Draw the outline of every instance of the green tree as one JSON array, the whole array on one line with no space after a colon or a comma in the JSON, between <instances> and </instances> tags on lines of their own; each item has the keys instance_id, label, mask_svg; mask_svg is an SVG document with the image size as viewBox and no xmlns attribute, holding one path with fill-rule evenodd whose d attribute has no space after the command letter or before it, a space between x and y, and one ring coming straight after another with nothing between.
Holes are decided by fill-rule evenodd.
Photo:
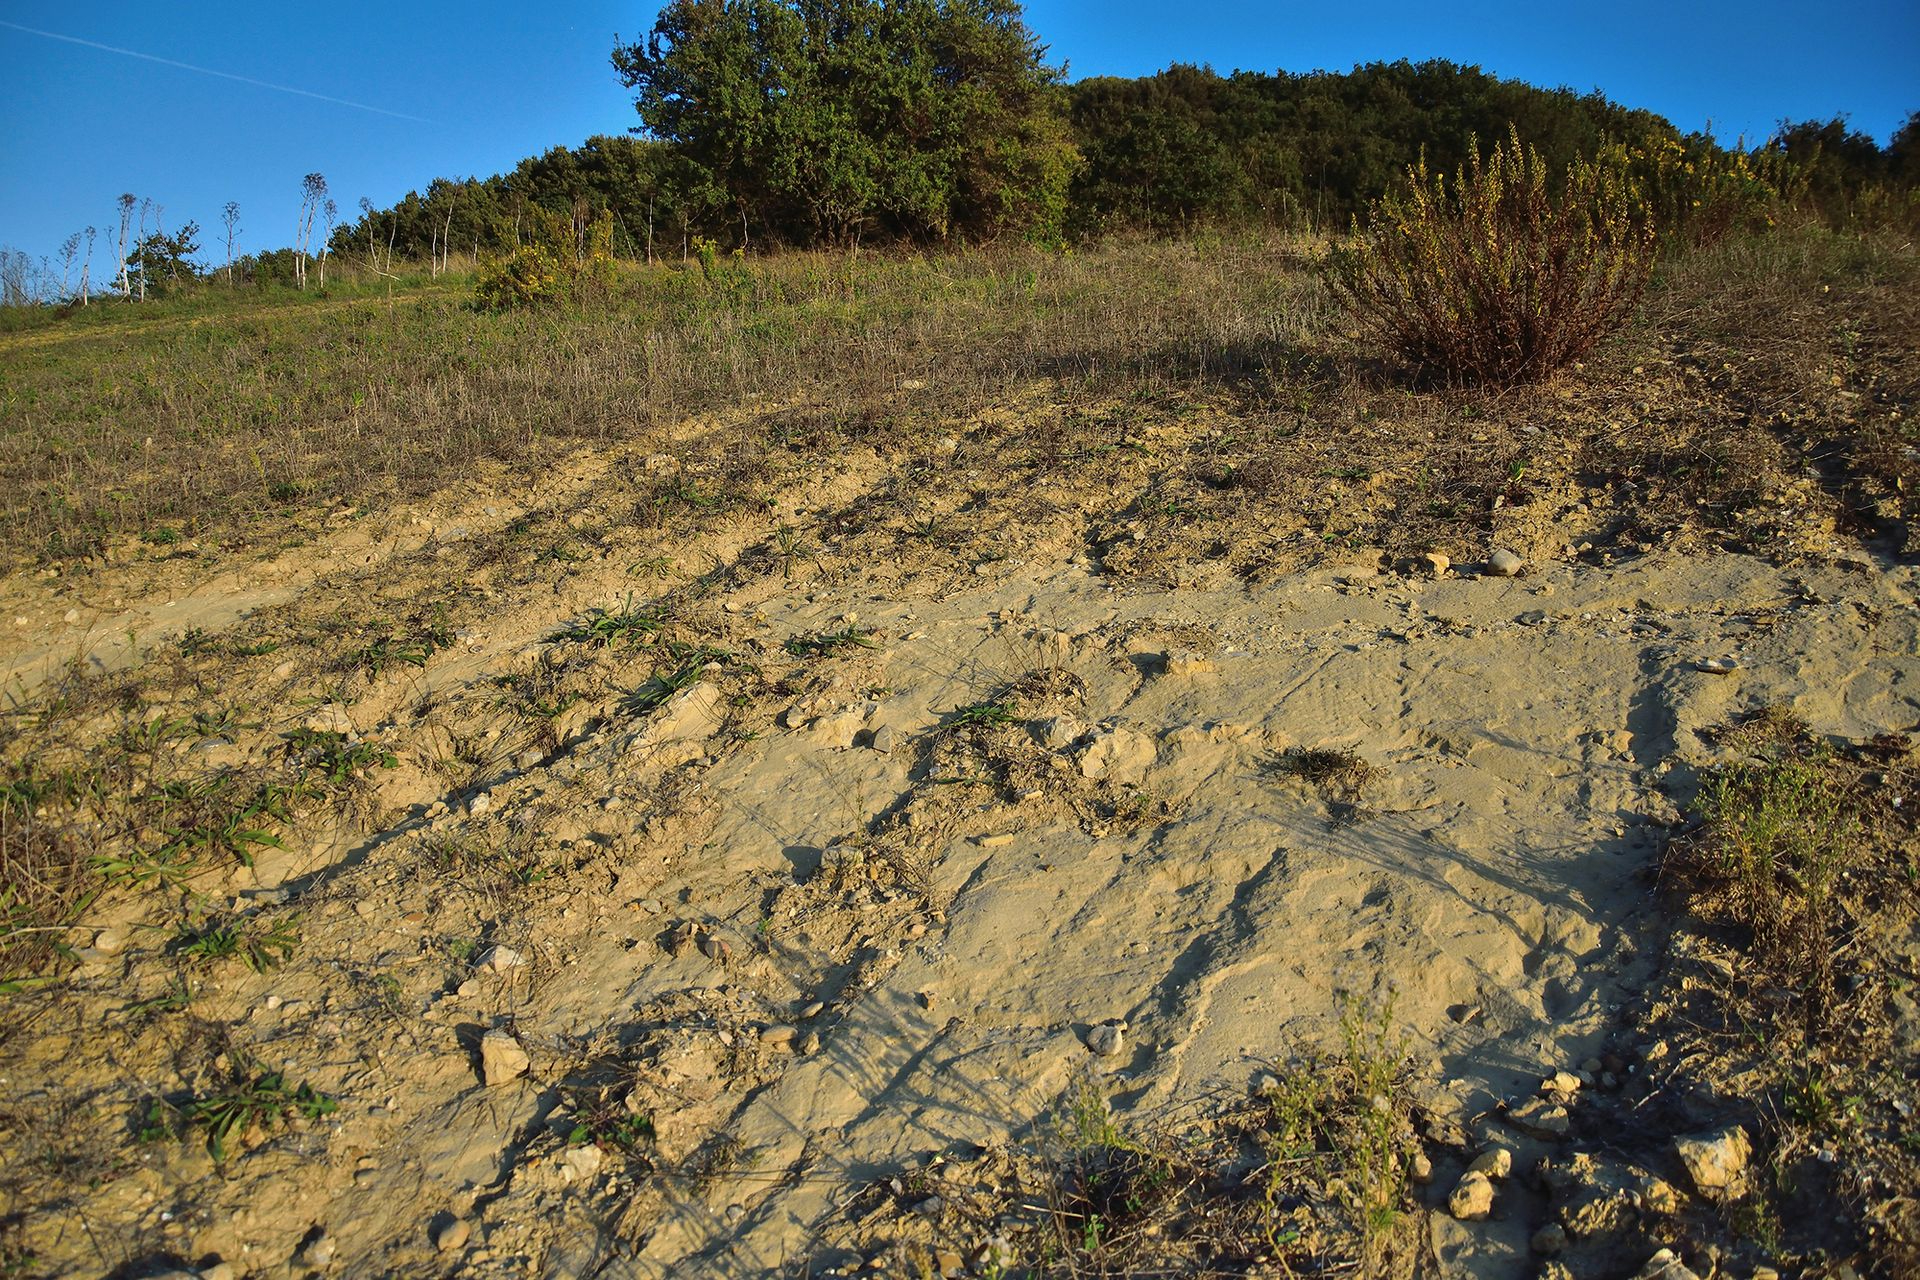
<instances>
[{"instance_id":1,"label":"green tree","mask_svg":"<svg viewBox=\"0 0 1920 1280\"><path fill-rule=\"evenodd\" d=\"M1077 158L1062 117L1059 76L1011 0L672 0L644 43L615 46L613 64L634 98L645 132L671 146L687 163L684 197L702 215L737 222L742 242L759 232L796 240L853 241L870 234L922 237L988 236L1008 231L1054 233L1065 214L1067 185Z\"/></svg>"}]
</instances>

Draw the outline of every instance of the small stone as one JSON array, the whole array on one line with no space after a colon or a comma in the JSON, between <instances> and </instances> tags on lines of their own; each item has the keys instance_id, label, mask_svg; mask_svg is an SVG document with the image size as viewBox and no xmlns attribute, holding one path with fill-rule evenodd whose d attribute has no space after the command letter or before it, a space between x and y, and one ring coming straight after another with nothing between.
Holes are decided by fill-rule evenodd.
<instances>
[{"instance_id":1,"label":"small stone","mask_svg":"<svg viewBox=\"0 0 1920 1280\"><path fill-rule=\"evenodd\" d=\"M1409 1163L1409 1176L1416 1185L1425 1185L1431 1183L1434 1171L1431 1158L1423 1151L1415 1151Z\"/></svg>"},{"instance_id":2,"label":"small stone","mask_svg":"<svg viewBox=\"0 0 1920 1280\"><path fill-rule=\"evenodd\" d=\"M510 1032L497 1029L486 1032L480 1044L482 1080L490 1087L508 1083L526 1074L530 1068L530 1058Z\"/></svg>"},{"instance_id":3,"label":"small stone","mask_svg":"<svg viewBox=\"0 0 1920 1280\"><path fill-rule=\"evenodd\" d=\"M942 1197L935 1195L927 1198L912 1206L913 1212L928 1218L939 1218L946 1206L946 1202Z\"/></svg>"},{"instance_id":4,"label":"small stone","mask_svg":"<svg viewBox=\"0 0 1920 1280\"><path fill-rule=\"evenodd\" d=\"M96 951L109 956L118 954L125 946L126 939L123 932L110 928L101 930L94 935L93 946Z\"/></svg>"},{"instance_id":5,"label":"small stone","mask_svg":"<svg viewBox=\"0 0 1920 1280\"><path fill-rule=\"evenodd\" d=\"M1737 670L1739 666L1738 660L1732 657L1706 659L1696 664L1696 668L1700 671L1711 674L1722 675L1729 674Z\"/></svg>"},{"instance_id":6,"label":"small stone","mask_svg":"<svg viewBox=\"0 0 1920 1280\"><path fill-rule=\"evenodd\" d=\"M731 957L731 946L726 942L714 934L703 934L699 940L699 949L710 960L717 964L726 965Z\"/></svg>"},{"instance_id":7,"label":"small stone","mask_svg":"<svg viewBox=\"0 0 1920 1280\"><path fill-rule=\"evenodd\" d=\"M897 733L891 726L883 726L874 732L870 744L871 748L877 752L890 755L895 749L897 742Z\"/></svg>"},{"instance_id":8,"label":"small stone","mask_svg":"<svg viewBox=\"0 0 1920 1280\"><path fill-rule=\"evenodd\" d=\"M1709 1195L1737 1189L1743 1178L1752 1150L1750 1138L1742 1126L1735 1125L1711 1133L1681 1136L1674 1138L1674 1149L1696 1187L1701 1193Z\"/></svg>"},{"instance_id":9,"label":"small stone","mask_svg":"<svg viewBox=\"0 0 1920 1280\"><path fill-rule=\"evenodd\" d=\"M1671 1248L1661 1248L1649 1258L1639 1271L1635 1273L1633 1280L1698 1280L1697 1275L1686 1267Z\"/></svg>"},{"instance_id":10,"label":"small stone","mask_svg":"<svg viewBox=\"0 0 1920 1280\"><path fill-rule=\"evenodd\" d=\"M1484 1152L1469 1165L1468 1172L1482 1174L1493 1180L1503 1180L1511 1174L1513 1158L1511 1151L1502 1147L1494 1147Z\"/></svg>"},{"instance_id":11,"label":"small stone","mask_svg":"<svg viewBox=\"0 0 1920 1280\"><path fill-rule=\"evenodd\" d=\"M1558 1071L1552 1076L1544 1080L1540 1087L1540 1093L1544 1096L1557 1093L1562 1094L1576 1093L1581 1087L1581 1082L1577 1076L1565 1071Z\"/></svg>"},{"instance_id":12,"label":"small stone","mask_svg":"<svg viewBox=\"0 0 1920 1280\"><path fill-rule=\"evenodd\" d=\"M810 1031L799 1041L796 1052L802 1055L812 1054L818 1050L821 1043L821 1039L818 1033Z\"/></svg>"},{"instance_id":13,"label":"small stone","mask_svg":"<svg viewBox=\"0 0 1920 1280\"><path fill-rule=\"evenodd\" d=\"M978 836L975 842L979 847L988 848L998 848L1008 846L1014 842L1015 836L1009 832Z\"/></svg>"},{"instance_id":14,"label":"small stone","mask_svg":"<svg viewBox=\"0 0 1920 1280\"><path fill-rule=\"evenodd\" d=\"M800 1012L801 1018L810 1019L816 1017L826 1008L825 1003L818 1001L814 1001L803 1008Z\"/></svg>"},{"instance_id":15,"label":"small stone","mask_svg":"<svg viewBox=\"0 0 1920 1280\"><path fill-rule=\"evenodd\" d=\"M512 969L524 966L526 962L525 957L511 947L495 945L483 952L475 962L474 967L479 970L497 974L505 973Z\"/></svg>"},{"instance_id":16,"label":"small stone","mask_svg":"<svg viewBox=\"0 0 1920 1280\"><path fill-rule=\"evenodd\" d=\"M1448 1016L1457 1023L1464 1025L1470 1024L1480 1019L1482 1015L1482 1010L1481 1006L1469 1004L1458 1004L1448 1007Z\"/></svg>"},{"instance_id":17,"label":"small stone","mask_svg":"<svg viewBox=\"0 0 1920 1280\"><path fill-rule=\"evenodd\" d=\"M1544 624L1548 619L1548 615L1543 610L1530 610L1519 614L1516 620L1519 624L1527 626L1536 626Z\"/></svg>"},{"instance_id":18,"label":"small stone","mask_svg":"<svg viewBox=\"0 0 1920 1280\"><path fill-rule=\"evenodd\" d=\"M598 1146L588 1144L568 1148L561 1158L560 1164L567 1176L574 1180L589 1181L600 1169L604 1160L604 1154Z\"/></svg>"},{"instance_id":19,"label":"small stone","mask_svg":"<svg viewBox=\"0 0 1920 1280\"><path fill-rule=\"evenodd\" d=\"M1418 562L1433 577L1443 577L1449 572L1452 563L1449 557L1439 552L1428 552L1420 556Z\"/></svg>"},{"instance_id":20,"label":"small stone","mask_svg":"<svg viewBox=\"0 0 1920 1280\"><path fill-rule=\"evenodd\" d=\"M974 1264L977 1271L989 1274L1009 1271L1015 1264L1017 1256L1010 1242L1001 1236L994 1236L985 1241L975 1253Z\"/></svg>"},{"instance_id":21,"label":"small stone","mask_svg":"<svg viewBox=\"0 0 1920 1280\"><path fill-rule=\"evenodd\" d=\"M1505 548L1496 548L1489 557L1486 567L1491 575L1503 577L1513 577L1518 575L1524 566L1524 560L1514 552Z\"/></svg>"},{"instance_id":22,"label":"small stone","mask_svg":"<svg viewBox=\"0 0 1920 1280\"><path fill-rule=\"evenodd\" d=\"M299 1253L299 1260L303 1265L314 1268L327 1268L336 1254L336 1245L330 1236L323 1231L308 1240Z\"/></svg>"},{"instance_id":23,"label":"small stone","mask_svg":"<svg viewBox=\"0 0 1920 1280\"><path fill-rule=\"evenodd\" d=\"M947 1280L963 1275L965 1269L965 1263L959 1254L950 1250L942 1250L935 1254L934 1265L939 1275Z\"/></svg>"},{"instance_id":24,"label":"small stone","mask_svg":"<svg viewBox=\"0 0 1920 1280\"><path fill-rule=\"evenodd\" d=\"M1085 1042L1088 1049L1097 1056L1110 1057L1120 1055L1124 1049L1124 1035L1128 1025L1123 1021L1113 1021L1094 1026L1088 1031Z\"/></svg>"},{"instance_id":25,"label":"small stone","mask_svg":"<svg viewBox=\"0 0 1920 1280\"><path fill-rule=\"evenodd\" d=\"M789 1025L777 1024L766 1027L762 1030L759 1038L761 1043L771 1046L784 1046L793 1041L798 1035L797 1029Z\"/></svg>"},{"instance_id":26,"label":"small stone","mask_svg":"<svg viewBox=\"0 0 1920 1280\"><path fill-rule=\"evenodd\" d=\"M1114 727L1096 732L1078 754L1079 773L1090 779L1109 778L1122 783L1139 780L1157 760L1157 746L1153 738L1144 733L1122 727Z\"/></svg>"},{"instance_id":27,"label":"small stone","mask_svg":"<svg viewBox=\"0 0 1920 1280\"><path fill-rule=\"evenodd\" d=\"M222 1260L203 1267L198 1271L198 1280L237 1280L236 1270L232 1263Z\"/></svg>"},{"instance_id":28,"label":"small stone","mask_svg":"<svg viewBox=\"0 0 1920 1280\"><path fill-rule=\"evenodd\" d=\"M469 799L468 806L468 813L472 816L480 816L489 812L493 807L493 800L491 794L483 791L476 794Z\"/></svg>"},{"instance_id":29,"label":"small stone","mask_svg":"<svg viewBox=\"0 0 1920 1280\"><path fill-rule=\"evenodd\" d=\"M1483 1174L1470 1172L1464 1176L1449 1195L1448 1210L1454 1218L1464 1221L1484 1220L1490 1215L1494 1197L1494 1189L1491 1181Z\"/></svg>"},{"instance_id":30,"label":"small stone","mask_svg":"<svg viewBox=\"0 0 1920 1280\"><path fill-rule=\"evenodd\" d=\"M1546 1256L1558 1255L1567 1248L1569 1241L1565 1228L1555 1223L1550 1223L1535 1231L1530 1240L1530 1246L1534 1252Z\"/></svg>"},{"instance_id":31,"label":"small stone","mask_svg":"<svg viewBox=\"0 0 1920 1280\"><path fill-rule=\"evenodd\" d=\"M434 1237L435 1248L441 1252L452 1252L463 1248L469 1240L471 1233L471 1226L466 1220L457 1218L442 1227Z\"/></svg>"},{"instance_id":32,"label":"small stone","mask_svg":"<svg viewBox=\"0 0 1920 1280\"><path fill-rule=\"evenodd\" d=\"M1566 1109L1543 1098L1536 1097L1519 1107L1508 1112L1507 1118L1516 1127L1532 1136L1545 1139L1564 1138L1571 1130L1570 1118Z\"/></svg>"}]
</instances>

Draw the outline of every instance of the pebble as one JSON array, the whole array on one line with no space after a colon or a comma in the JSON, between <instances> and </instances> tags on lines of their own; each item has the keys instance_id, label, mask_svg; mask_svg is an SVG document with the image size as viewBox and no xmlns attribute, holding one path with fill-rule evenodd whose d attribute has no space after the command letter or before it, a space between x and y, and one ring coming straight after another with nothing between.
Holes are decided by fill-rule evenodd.
<instances>
[{"instance_id":1,"label":"pebble","mask_svg":"<svg viewBox=\"0 0 1920 1280\"><path fill-rule=\"evenodd\" d=\"M1743 1127L1735 1125L1711 1133L1679 1136L1673 1140L1674 1149L1699 1192L1709 1195L1736 1187L1742 1179L1752 1152L1751 1140Z\"/></svg>"},{"instance_id":2,"label":"pebble","mask_svg":"<svg viewBox=\"0 0 1920 1280\"><path fill-rule=\"evenodd\" d=\"M964 1261L959 1254L950 1250L944 1250L935 1254L934 1264L940 1276L948 1280L963 1275L966 1269Z\"/></svg>"},{"instance_id":3,"label":"pebble","mask_svg":"<svg viewBox=\"0 0 1920 1280\"><path fill-rule=\"evenodd\" d=\"M894 751L897 744L897 734L892 726L883 726L874 732L870 745L872 750L884 754L890 754Z\"/></svg>"},{"instance_id":4,"label":"pebble","mask_svg":"<svg viewBox=\"0 0 1920 1280\"><path fill-rule=\"evenodd\" d=\"M1503 1180L1509 1176L1512 1169L1513 1157L1511 1151L1502 1147L1495 1147L1484 1152L1469 1165L1468 1173L1478 1173L1495 1180Z\"/></svg>"},{"instance_id":5,"label":"pebble","mask_svg":"<svg viewBox=\"0 0 1920 1280\"><path fill-rule=\"evenodd\" d=\"M1697 1275L1686 1266L1671 1248L1662 1248L1653 1254L1635 1275L1633 1280L1698 1280Z\"/></svg>"},{"instance_id":6,"label":"pebble","mask_svg":"<svg viewBox=\"0 0 1920 1280\"><path fill-rule=\"evenodd\" d=\"M777 1024L764 1028L759 1035L761 1043L773 1046L787 1045L799 1035L797 1029L789 1025Z\"/></svg>"},{"instance_id":7,"label":"pebble","mask_svg":"<svg viewBox=\"0 0 1920 1280\"><path fill-rule=\"evenodd\" d=\"M1495 576L1508 577L1518 576L1524 566L1524 560L1514 552L1505 548L1497 548L1491 554L1487 563L1487 570Z\"/></svg>"},{"instance_id":8,"label":"pebble","mask_svg":"<svg viewBox=\"0 0 1920 1280\"><path fill-rule=\"evenodd\" d=\"M989 835L983 835L976 838L976 843L979 847L988 848L995 848L1004 847L1013 843L1015 836L1009 832Z\"/></svg>"},{"instance_id":9,"label":"pebble","mask_svg":"<svg viewBox=\"0 0 1920 1280\"><path fill-rule=\"evenodd\" d=\"M466 1220L457 1218L441 1228L434 1237L435 1248L442 1252L454 1252L464 1247L471 1235L471 1226Z\"/></svg>"},{"instance_id":10,"label":"pebble","mask_svg":"<svg viewBox=\"0 0 1920 1280\"><path fill-rule=\"evenodd\" d=\"M1563 1138L1570 1132L1570 1116L1564 1107L1550 1103L1547 1099L1533 1098L1520 1107L1508 1112L1508 1120L1516 1127L1533 1136L1541 1138Z\"/></svg>"},{"instance_id":11,"label":"pebble","mask_svg":"<svg viewBox=\"0 0 1920 1280\"><path fill-rule=\"evenodd\" d=\"M1739 666L1737 659L1727 657L1705 659L1695 665L1698 670L1706 673L1721 675L1729 674L1737 670Z\"/></svg>"},{"instance_id":12,"label":"pebble","mask_svg":"<svg viewBox=\"0 0 1920 1280\"><path fill-rule=\"evenodd\" d=\"M1544 1096L1556 1093L1569 1094L1578 1092L1582 1083L1575 1074L1564 1071L1558 1071L1552 1076L1542 1081L1539 1092Z\"/></svg>"},{"instance_id":13,"label":"pebble","mask_svg":"<svg viewBox=\"0 0 1920 1280\"><path fill-rule=\"evenodd\" d=\"M1418 1151L1413 1154L1409 1166L1409 1176L1416 1185L1425 1185L1431 1183L1434 1171L1431 1159L1424 1151Z\"/></svg>"},{"instance_id":14,"label":"pebble","mask_svg":"<svg viewBox=\"0 0 1920 1280\"><path fill-rule=\"evenodd\" d=\"M1444 577L1449 571L1452 563L1449 557L1439 552L1428 552L1419 557L1419 561L1433 577Z\"/></svg>"},{"instance_id":15,"label":"pebble","mask_svg":"<svg viewBox=\"0 0 1920 1280\"><path fill-rule=\"evenodd\" d=\"M1017 1256L1010 1242L1003 1236L994 1236L985 1241L975 1253L974 1264L976 1270L986 1274L1003 1273L1011 1269L1015 1264Z\"/></svg>"},{"instance_id":16,"label":"pebble","mask_svg":"<svg viewBox=\"0 0 1920 1280\"><path fill-rule=\"evenodd\" d=\"M480 1049L483 1081L490 1087L508 1083L526 1074L530 1067L530 1058L509 1031L495 1029L487 1032L482 1038Z\"/></svg>"},{"instance_id":17,"label":"pebble","mask_svg":"<svg viewBox=\"0 0 1920 1280\"><path fill-rule=\"evenodd\" d=\"M1569 1239L1566 1231L1561 1225L1551 1223L1534 1232L1530 1240L1530 1246L1534 1252L1546 1256L1556 1255L1562 1252L1568 1247Z\"/></svg>"},{"instance_id":18,"label":"pebble","mask_svg":"<svg viewBox=\"0 0 1920 1280\"><path fill-rule=\"evenodd\" d=\"M474 968L484 971L498 974L526 965L525 957L515 950L506 946L497 945L486 949L475 962Z\"/></svg>"},{"instance_id":19,"label":"pebble","mask_svg":"<svg viewBox=\"0 0 1920 1280\"><path fill-rule=\"evenodd\" d=\"M299 1252L299 1261L306 1266L316 1268L328 1267L336 1254L336 1244L329 1235L323 1231L308 1241Z\"/></svg>"},{"instance_id":20,"label":"pebble","mask_svg":"<svg viewBox=\"0 0 1920 1280\"><path fill-rule=\"evenodd\" d=\"M109 928L101 930L93 937L93 948L104 955L116 955L125 947L126 937L121 931Z\"/></svg>"},{"instance_id":21,"label":"pebble","mask_svg":"<svg viewBox=\"0 0 1920 1280\"><path fill-rule=\"evenodd\" d=\"M1094 1026L1088 1031L1085 1042L1088 1049L1097 1056L1109 1057L1120 1055L1124 1049L1124 1036L1128 1025L1123 1021L1113 1021Z\"/></svg>"},{"instance_id":22,"label":"pebble","mask_svg":"<svg viewBox=\"0 0 1920 1280\"><path fill-rule=\"evenodd\" d=\"M699 949L710 960L718 964L725 965L731 959L731 946L726 942L713 934L704 934L699 941Z\"/></svg>"},{"instance_id":23,"label":"pebble","mask_svg":"<svg viewBox=\"0 0 1920 1280\"><path fill-rule=\"evenodd\" d=\"M810 1019L816 1017L826 1008L823 1002L815 1001L804 1007L800 1013L801 1018Z\"/></svg>"},{"instance_id":24,"label":"pebble","mask_svg":"<svg viewBox=\"0 0 1920 1280\"><path fill-rule=\"evenodd\" d=\"M480 816L489 812L493 807L493 800L491 794L483 791L476 794L468 801L468 811L471 816Z\"/></svg>"},{"instance_id":25,"label":"pebble","mask_svg":"<svg viewBox=\"0 0 1920 1280\"><path fill-rule=\"evenodd\" d=\"M1468 1172L1448 1196L1448 1210L1454 1218L1464 1221L1484 1220L1490 1215L1494 1196L1493 1184L1484 1173Z\"/></svg>"}]
</instances>

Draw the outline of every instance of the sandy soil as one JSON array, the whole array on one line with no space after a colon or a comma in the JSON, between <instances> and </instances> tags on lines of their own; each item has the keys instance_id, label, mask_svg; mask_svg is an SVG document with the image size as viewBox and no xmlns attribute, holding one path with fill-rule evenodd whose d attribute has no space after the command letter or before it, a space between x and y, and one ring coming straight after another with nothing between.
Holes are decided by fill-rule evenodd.
<instances>
[{"instance_id":1,"label":"sandy soil","mask_svg":"<svg viewBox=\"0 0 1920 1280\"><path fill-rule=\"evenodd\" d=\"M254 562L141 561L87 578L9 583L3 668L22 697L70 661L151 675L137 718L215 702L245 706L244 726L180 742L170 760L245 769L278 759L291 728L338 729L393 751L257 859L194 885L218 911L249 925L299 916L297 953L260 974L232 960L192 968L190 1010L135 1016L174 980L178 896L114 894L90 908L86 929L106 931L65 989L31 998L0 1054L16 1136L0 1149L25 1245L53 1275L93 1275L223 1259L239 1274L756 1275L831 1263L852 1193L940 1153L1003 1149L1035 1132L1077 1082L1092 1076L1125 1116L1203 1116L1302 1049L1328 1042L1344 992L1394 997L1427 1109L1471 1123L1597 1053L1662 968L1667 928L1648 873L1700 770L1724 752L1705 731L1758 706L1785 705L1819 732L1858 740L1920 724L1920 581L1913 570L1834 543L1776 561L1681 546L1601 564L1564 554L1579 517L1516 516L1505 541L1528 557L1518 577L1478 573L1491 545L1455 547L1446 572L1352 548L1245 580L1199 558L1144 577L1115 567L1155 548L1110 523L1107 481L1090 473L1016 511L938 498L928 477L988 473L994 460L934 442L919 462L927 509L971 540L910 539L872 513L901 463L861 452L781 481L771 507L656 530L619 523L608 478L682 466L674 439L645 454L577 458L525 492L487 475L431 504L342 525L317 543ZM128 1134L146 1099L205 1089L244 1056L338 1098L337 1113L252 1135L222 1164L197 1139L136 1146ZM443 601L455 641L425 661L371 673L324 665L328 621L401 614ZM1521 1275L1546 1204L1519 1194L1492 1222L1423 1221L1440 1274ZM554 637L563 626L670 588L671 618L605 647ZM588 549L556 564L500 538L535 511ZM1374 770L1363 783L1297 777L1298 751L1351 752ZM649 1141L567 1144L579 1124L604 1137L627 1114L651 1118ZM505 1031L526 1057L500 1052L506 1083L484 1083L481 1036ZM1125 1021L1120 1053L1090 1052L1095 1027ZM515 691L553 691L555 714L529 715ZM1514 1132L1523 1161L1567 1145ZM656 584L632 566L654 556L676 565ZM1422 1196L1443 1205L1451 1164Z\"/></svg>"}]
</instances>

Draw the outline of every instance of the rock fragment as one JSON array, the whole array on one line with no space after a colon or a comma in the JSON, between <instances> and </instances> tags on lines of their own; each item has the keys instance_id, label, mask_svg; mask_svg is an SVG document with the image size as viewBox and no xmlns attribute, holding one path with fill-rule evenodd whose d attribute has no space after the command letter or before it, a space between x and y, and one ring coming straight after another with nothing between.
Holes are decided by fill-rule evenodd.
<instances>
[{"instance_id":1,"label":"rock fragment","mask_svg":"<svg viewBox=\"0 0 1920 1280\"><path fill-rule=\"evenodd\" d=\"M1124 1037L1128 1024L1124 1021L1116 1020L1094 1026L1088 1031L1085 1041L1087 1047L1095 1056L1111 1057L1120 1055L1124 1049Z\"/></svg>"},{"instance_id":2,"label":"rock fragment","mask_svg":"<svg viewBox=\"0 0 1920 1280\"><path fill-rule=\"evenodd\" d=\"M457 1251L465 1246L471 1236L471 1227L467 1220L456 1218L439 1228L432 1239L437 1250L444 1253Z\"/></svg>"},{"instance_id":3,"label":"rock fragment","mask_svg":"<svg viewBox=\"0 0 1920 1280\"><path fill-rule=\"evenodd\" d=\"M1511 550L1504 548L1495 548L1487 560L1487 570L1491 575L1503 577L1513 577L1518 575L1524 566L1524 560Z\"/></svg>"},{"instance_id":4,"label":"rock fragment","mask_svg":"<svg viewBox=\"0 0 1920 1280\"><path fill-rule=\"evenodd\" d=\"M1448 1210L1453 1217L1462 1221L1474 1221L1485 1220L1491 1213L1494 1195L1493 1184L1484 1173L1470 1172L1464 1175L1448 1197Z\"/></svg>"},{"instance_id":5,"label":"rock fragment","mask_svg":"<svg viewBox=\"0 0 1920 1280\"><path fill-rule=\"evenodd\" d=\"M1710 1133L1678 1136L1674 1140L1674 1149L1697 1189L1703 1194L1711 1196L1738 1189L1742 1182L1752 1151L1751 1140L1742 1126L1734 1125Z\"/></svg>"},{"instance_id":6,"label":"rock fragment","mask_svg":"<svg viewBox=\"0 0 1920 1280\"><path fill-rule=\"evenodd\" d=\"M526 1074L530 1067L530 1058L510 1032L497 1029L486 1032L481 1041L481 1065L483 1082L490 1087L506 1084Z\"/></svg>"}]
</instances>

